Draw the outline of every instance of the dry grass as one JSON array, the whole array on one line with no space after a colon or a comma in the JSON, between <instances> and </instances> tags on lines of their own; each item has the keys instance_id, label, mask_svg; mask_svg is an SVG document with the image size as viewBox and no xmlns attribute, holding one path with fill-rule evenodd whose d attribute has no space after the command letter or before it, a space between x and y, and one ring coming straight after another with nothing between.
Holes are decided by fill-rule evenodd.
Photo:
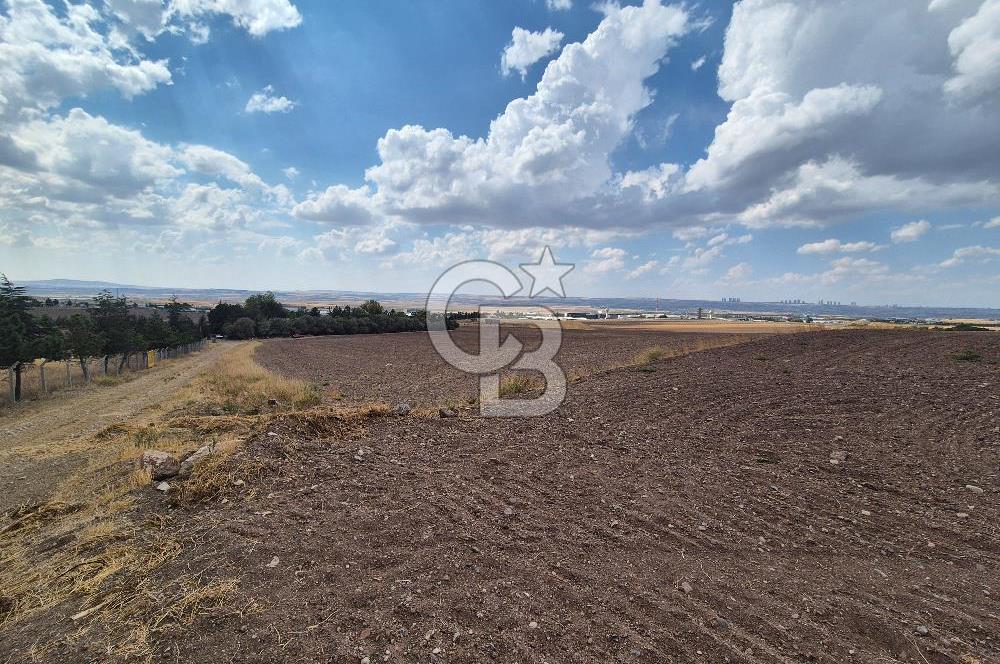
<instances>
[{"instance_id":1,"label":"dry grass","mask_svg":"<svg viewBox=\"0 0 1000 664\"><path fill-rule=\"evenodd\" d=\"M260 342L251 342L239 346L224 355L213 372L204 375L190 387L188 398L189 405L197 407L204 414L253 415L271 411L301 410L317 405L322 399L321 391L317 386L275 374L262 367L254 361L253 356Z\"/></svg>"},{"instance_id":2,"label":"dry grass","mask_svg":"<svg viewBox=\"0 0 1000 664\"><path fill-rule=\"evenodd\" d=\"M513 374L502 378L499 387L499 396L502 398L508 398L543 389L544 383L527 375L521 374Z\"/></svg>"},{"instance_id":3,"label":"dry grass","mask_svg":"<svg viewBox=\"0 0 1000 664\"><path fill-rule=\"evenodd\" d=\"M194 501L217 496L234 476L224 463L246 435L278 416L278 412L297 411L319 402L318 391L307 384L270 374L252 361L255 344L243 344L226 353L215 367L173 398L156 420L109 427L90 441L88 465L59 484L47 502L27 509L0 524L0 632L10 634L28 629L47 635L55 629L71 641L98 647L105 661L152 661L152 639L158 630L189 623L197 615L237 593L235 582L227 579L161 578L163 568L179 554L183 545L171 535L171 512L156 509L163 503L142 496L152 482L148 471L138 469L138 458L151 446L181 456L211 442L217 453L198 465L174 500ZM56 640L47 636L32 647L31 657L44 657ZM67 614L74 616L70 630L52 627ZM213 417L201 414L219 407L232 412ZM370 414L389 411L385 405L370 408ZM278 407L269 406L268 399L277 399ZM253 472L249 466L236 472Z\"/></svg>"},{"instance_id":4,"label":"dry grass","mask_svg":"<svg viewBox=\"0 0 1000 664\"><path fill-rule=\"evenodd\" d=\"M631 364L634 366L644 366L649 364L666 356L667 352L663 347L657 345L637 353L633 358Z\"/></svg>"}]
</instances>

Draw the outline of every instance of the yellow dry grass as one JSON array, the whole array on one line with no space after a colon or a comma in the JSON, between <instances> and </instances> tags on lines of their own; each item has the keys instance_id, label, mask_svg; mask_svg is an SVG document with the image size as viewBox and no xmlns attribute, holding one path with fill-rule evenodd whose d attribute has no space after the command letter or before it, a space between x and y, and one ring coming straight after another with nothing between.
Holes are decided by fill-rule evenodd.
<instances>
[{"instance_id":1,"label":"yellow dry grass","mask_svg":"<svg viewBox=\"0 0 1000 664\"><path fill-rule=\"evenodd\" d=\"M157 574L180 553L183 545L171 535L169 513L143 514L137 509L151 482L149 471L138 468L138 458L150 447L182 455L210 442L216 444L216 453L197 467L178 498L191 500L214 496L231 476L222 470L227 456L253 428L271 420L276 414L204 416L205 409L222 406L237 413L251 413L267 406L269 398L279 401L279 410L289 413L318 402L318 393L310 385L271 374L252 362L256 344L241 344L225 354L215 366L165 405L164 414L146 423L136 421L107 428L88 442L89 463L57 486L49 499L0 524L0 630L9 633L32 623L56 620L62 612L72 614L72 627L64 632L70 641L95 641L107 661L149 661L153 659L152 636L169 624L187 625L202 609L237 598L236 582L230 579L203 580L189 576L162 579ZM31 657L44 658L50 647L42 643L33 645ZM67 447L80 450L82 443Z\"/></svg>"},{"instance_id":2,"label":"yellow dry grass","mask_svg":"<svg viewBox=\"0 0 1000 664\"><path fill-rule=\"evenodd\" d=\"M499 396L502 398L507 398L542 389L544 385L542 382L524 374L512 374L502 378L499 387Z\"/></svg>"}]
</instances>

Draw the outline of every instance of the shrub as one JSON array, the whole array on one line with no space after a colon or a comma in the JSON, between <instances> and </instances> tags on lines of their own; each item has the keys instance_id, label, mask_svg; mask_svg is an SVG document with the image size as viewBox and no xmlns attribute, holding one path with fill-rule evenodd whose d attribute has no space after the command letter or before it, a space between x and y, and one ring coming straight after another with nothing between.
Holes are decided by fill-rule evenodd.
<instances>
[{"instance_id":1,"label":"shrub","mask_svg":"<svg viewBox=\"0 0 1000 664\"><path fill-rule=\"evenodd\" d=\"M255 336L256 328L256 324L252 318L244 317L237 320L226 328L226 336L233 339L249 339Z\"/></svg>"},{"instance_id":2,"label":"shrub","mask_svg":"<svg viewBox=\"0 0 1000 664\"><path fill-rule=\"evenodd\" d=\"M499 388L499 394L501 398L510 397L536 390L542 388L537 381L525 375L520 374L516 374L502 378Z\"/></svg>"},{"instance_id":3,"label":"shrub","mask_svg":"<svg viewBox=\"0 0 1000 664\"><path fill-rule=\"evenodd\" d=\"M970 349L966 349L955 356L956 361L971 362L977 361L981 359L981 355L978 353Z\"/></svg>"},{"instance_id":4,"label":"shrub","mask_svg":"<svg viewBox=\"0 0 1000 664\"><path fill-rule=\"evenodd\" d=\"M666 355L666 350L662 347L657 345L640 352L633 357L632 365L637 366L644 366L662 358Z\"/></svg>"}]
</instances>

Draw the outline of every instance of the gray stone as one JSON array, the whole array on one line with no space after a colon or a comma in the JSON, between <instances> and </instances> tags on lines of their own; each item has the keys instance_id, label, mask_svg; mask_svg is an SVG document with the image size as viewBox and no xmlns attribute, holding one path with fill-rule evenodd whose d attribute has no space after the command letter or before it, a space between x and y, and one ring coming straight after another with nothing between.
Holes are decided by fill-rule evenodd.
<instances>
[{"instance_id":1,"label":"gray stone","mask_svg":"<svg viewBox=\"0 0 1000 664\"><path fill-rule=\"evenodd\" d=\"M982 488L975 485L968 484L964 487L969 491L976 494L982 494L985 492Z\"/></svg>"},{"instance_id":2,"label":"gray stone","mask_svg":"<svg viewBox=\"0 0 1000 664\"><path fill-rule=\"evenodd\" d=\"M731 622L721 617L717 617L714 621L714 626L718 629L722 631L727 631L731 630L733 626Z\"/></svg>"},{"instance_id":3,"label":"gray stone","mask_svg":"<svg viewBox=\"0 0 1000 664\"><path fill-rule=\"evenodd\" d=\"M830 464L837 465L846 461L848 454L846 451L839 450L831 452L830 457Z\"/></svg>"},{"instance_id":4,"label":"gray stone","mask_svg":"<svg viewBox=\"0 0 1000 664\"><path fill-rule=\"evenodd\" d=\"M454 418L458 417L458 413L454 409L448 408L443 408L439 410L440 417L445 418Z\"/></svg>"},{"instance_id":5,"label":"gray stone","mask_svg":"<svg viewBox=\"0 0 1000 664\"><path fill-rule=\"evenodd\" d=\"M690 583L689 583L685 581L681 583L681 590L686 594L690 594L693 590L693 588Z\"/></svg>"},{"instance_id":6,"label":"gray stone","mask_svg":"<svg viewBox=\"0 0 1000 664\"><path fill-rule=\"evenodd\" d=\"M169 491L171 487L169 483L165 481L161 481L163 482L158 483L155 488L159 491L165 493Z\"/></svg>"},{"instance_id":7,"label":"gray stone","mask_svg":"<svg viewBox=\"0 0 1000 664\"><path fill-rule=\"evenodd\" d=\"M173 455L163 451L155 450L146 450L141 457L141 467L149 470L154 481L163 480L177 475L180 469L180 461Z\"/></svg>"},{"instance_id":8,"label":"gray stone","mask_svg":"<svg viewBox=\"0 0 1000 664\"><path fill-rule=\"evenodd\" d=\"M401 403L396 405L393 411L394 415L399 416L404 416L408 415L411 411L411 406L407 403Z\"/></svg>"},{"instance_id":9,"label":"gray stone","mask_svg":"<svg viewBox=\"0 0 1000 664\"><path fill-rule=\"evenodd\" d=\"M181 463L179 469L179 475L184 476L190 475L197 464L215 452L215 443L203 446L185 458Z\"/></svg>"},{"instance_id":10,"label":"gray stone","mask_svg":"<svg viewBox=\"0 0 1000 664\"><path fill-rule=\"evenodd\" d=\"M916 626L915 631L918 635L922 636L926 636L929 634L929 630L925 625Z\"/></svg>"}]
</instances>

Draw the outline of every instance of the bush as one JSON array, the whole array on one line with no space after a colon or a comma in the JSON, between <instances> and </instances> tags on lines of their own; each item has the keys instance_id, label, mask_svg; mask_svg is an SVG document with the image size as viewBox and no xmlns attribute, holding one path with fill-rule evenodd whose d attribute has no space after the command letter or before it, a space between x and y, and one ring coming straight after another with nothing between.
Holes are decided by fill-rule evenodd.
<instances>
[{"instance_id":1,"label":"bush","mask_svg":"<svg viewBox=\"0 0 1000 664\"><path fill-rule=\"evenodd\" d=\"M970 349L968 349L961 352L955 356L956 361L971 362L977 361L981 359L981 355Z\"/></svg>"},{"instance_id":2,"label":"bush","mask_svg":"<svg viewBox=\"0 0 1000 664\"><path fill-rule=\"evenodd\" d=\"M242 317L226 327L226 337L233 339L249 339L254 337L256 332L256 325L253 319L246 317Z\"/></svg>"}]
</instances>

